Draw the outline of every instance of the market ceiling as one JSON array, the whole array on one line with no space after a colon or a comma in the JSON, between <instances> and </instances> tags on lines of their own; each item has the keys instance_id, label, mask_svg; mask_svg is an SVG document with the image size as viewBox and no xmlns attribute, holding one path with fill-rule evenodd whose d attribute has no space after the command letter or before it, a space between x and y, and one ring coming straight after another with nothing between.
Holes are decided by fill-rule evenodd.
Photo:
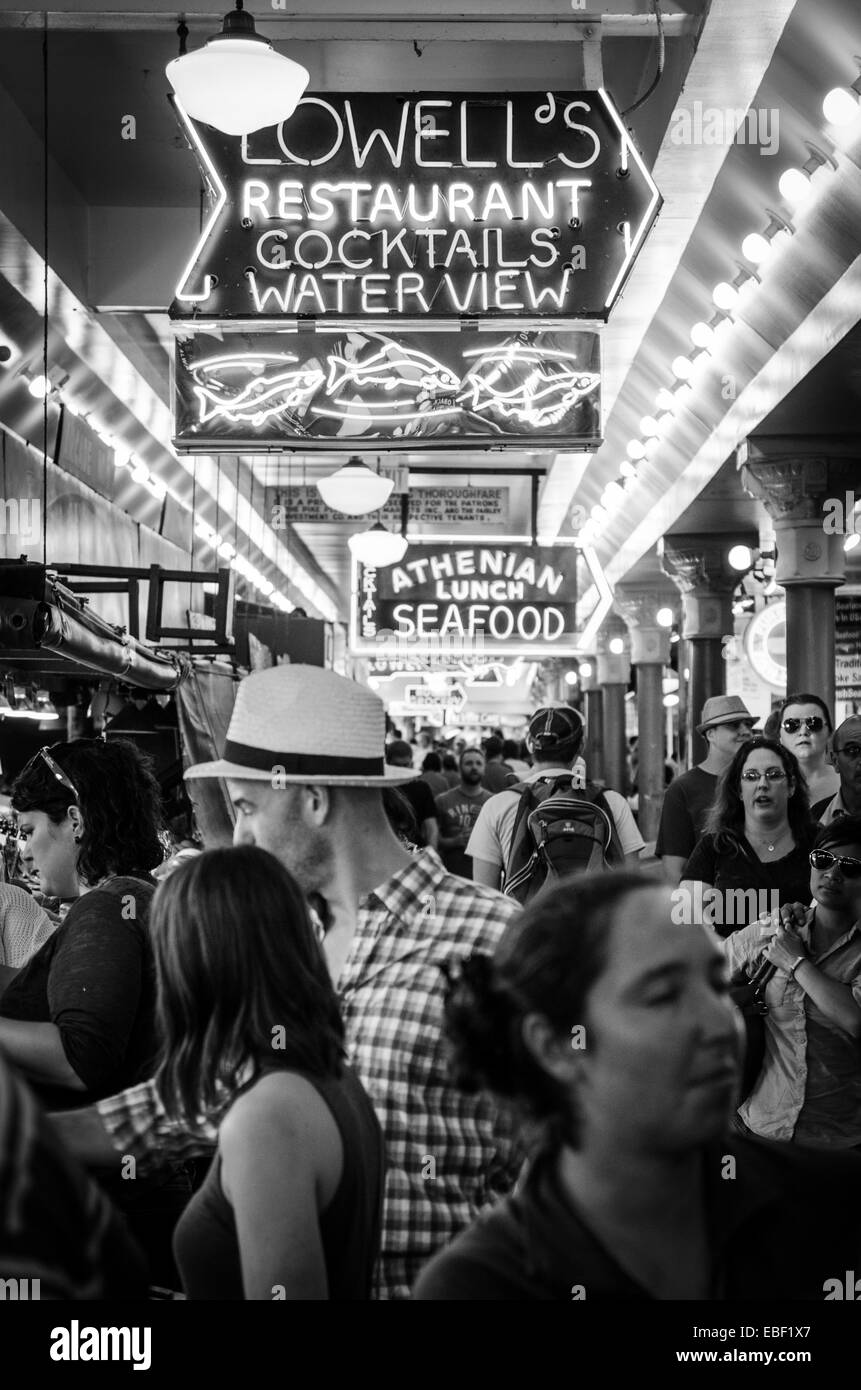
<instances>
[{"instance_id":1,"label":"market ceiling","mask_svg":"<svg viewBox=\"0 0 861 1390\"><path fill-rule=\"evenodd\" d=\"M783 168L807 159L807 140L818 143L838 165L719 342L659 448L640 465L637 487L597 536L596 548L613 582L655 574L655 543L665 532L756 527L759 508L740 492L732 463L733 448L791 397L787 419L810 420L808 433L827 434L834 421L815 419L802 382L861 318L857 228L861 223L861 141L836 148L820 111L825 90L856 79L861 25L854 0L764 0L753 9L739 0L660 4L667 49L662 81L628 121L665 203L604 334L605 443L594 455L526 449L488 455L408 453L411 477L430 465L462 476L470 464L542 471L538 530L544 539L570 535L571 506L596 504L662 386L672 386L672 358L690 350L689 325L712 317L711 286L736 275L742 237L767 226L769 208L784 209L776 185ZM263 526L263 488L329 472L344 456L177 458L164 446L170 436L167 305L202 218L199 174L167 102L164 65L176 52L176 8L160 0L141 13L134 0L94 12L80 1L56 5L47 15L49 230L51 359L62 363L87 403L182 500L213 525L227 515L270 577L290 575L289 596L312 612L346 615L349 585L346 538L356 525L296 526L276 537ZM520 0L426 0L420 11L397 0L331 0L326 6L290 0L287 7L251 5L260 31L310 70L310 91L514 91L595 88L603 80L622 110L646 92L655 71L658 31L651 0L607 0L595 12L574 10L568 0L536 0L525 13ZM43 15L0 2L0 115L6 132L0 156L0 325L35 362L41 352L42 256ZM748 109L779 113L779 144L680 143L674 112ZM0 369L0 414L25 437L36 432L38 416ZM140 520L157 526L160 503L123 472L115 500ZM194 0L183 7L193 47L218 28L224 10L210 0ZM121 138L122 120L136 118L136 139Z\"/></svg>"}]
</instances>

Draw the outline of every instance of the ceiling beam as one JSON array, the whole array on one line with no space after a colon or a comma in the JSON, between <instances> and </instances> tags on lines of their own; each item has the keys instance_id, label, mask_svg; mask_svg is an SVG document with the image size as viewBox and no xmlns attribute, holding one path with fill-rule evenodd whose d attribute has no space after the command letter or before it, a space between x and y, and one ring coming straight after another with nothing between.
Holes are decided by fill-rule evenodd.
<instances>
[{"instance_id":1,"label":"ceiling beam","mask_svg":"<svg viewBox=\"0 0 861 1390\"><path fill-rule=\"evenodd\" d=\"M641 251L628 284L601 338L604 364L602 388L605 434L615 405L647 331L661 305L732 144L697 146L695 159L689 146L673 142L669 127L652 172L664 199L664 206ZM676 110L693 112L698 101L702 108L747 109L754 98L795 4L795 0L765 0L757 7L756 24L740 24L737 0L713 0ZM576 492L565 455L559 455L548 471L539 506L539 530L546 535L558 535ZM595 468L611 464L607 445L595 454Z\"/></svg>"}]
</instances>

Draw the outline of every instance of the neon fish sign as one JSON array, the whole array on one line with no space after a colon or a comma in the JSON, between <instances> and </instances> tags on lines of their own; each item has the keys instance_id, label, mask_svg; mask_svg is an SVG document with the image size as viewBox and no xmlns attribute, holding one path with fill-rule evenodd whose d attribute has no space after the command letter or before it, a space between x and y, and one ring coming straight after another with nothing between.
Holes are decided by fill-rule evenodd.
<instances>
[{"instance_id":1,"label":"neon fish sign","mask_svg":"<svg viewBox=\"0 0 861 1390\"><path fill-rule=\"evenodd\" d=\"M563 333L528 331L507 335L471 332L395 335L364 328L340 334L236 334L238 340L258 345L242 350L201 333L177 342L175 381L176 446L188 448L265 447L352 446L360 439L386 441L391 447L421 439L452 446L465 439L477 444L523 443L525 437L591 446L600 436L600 358L597 334L586 331Z\"/></svg>"}]
</instances>

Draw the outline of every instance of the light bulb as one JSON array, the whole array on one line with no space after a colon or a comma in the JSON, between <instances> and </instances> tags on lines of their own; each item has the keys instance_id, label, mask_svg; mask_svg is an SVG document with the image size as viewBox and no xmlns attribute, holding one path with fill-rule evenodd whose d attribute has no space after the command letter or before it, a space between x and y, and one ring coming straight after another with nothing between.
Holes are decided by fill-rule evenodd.
<instances>
[{"instance_id":1,"label":"light bulb","mask_svg":"<svg viewBox=\"0 0 861 1390\"><path fill-rule=\"evenodd\" d=\"M608 646L609 652L614 655L621 655L624 651L624 640L620 637L615 637L610 639Z\"/></svg>"},{"instance_id":2,"label":"light bulb","mask_svg":"<svg viewBox=\"0 0 861 1390\"><path fill-rule=\"evenodd\" d=\"M672 413L675 409L678 403L674 393L664 386L658 392L655 399L657 407L662 411Z\"/></svg>"},{"instance_id":3,"label":"light bulb","mask_svg":"<svg viewBox=\"0 0 861 1390\"><path fill-rule=\"evenodd\" d=\"M602 524L608 520L609 514L603 505L597 504L591 508L590 514L594 521Z\"/></svg>"},{"instance_id":4,"label":"light bulb","mask_svg":"<svg viewBox=\"0 0 861 1390\"><path fill-rule=\"evenodd\" d=\"M646 441L645 452L647 458L652 458L659 452L661 445L661 439L653 435Z\"/></svg>"},{"instance_id":5,"label":"light bulb","mask_svg":"<svg viewBox=\"0 0 861 1390\"><path fill-rule=\"evenodd\" d=\"M671 369L676 377L682 381L687 381L692 372L692 364L688 357L679 354L673 361L671 365Z\"/></svg>"},{"instance_id":6,"label":"light bulb","mask_svg":"<svg viewBox=\"0 0 861 1390\"><path fill-rule=\"evenodd\" d=\"M609 508L615 506L621 505L625 500L625 496L623 488L617 481L611 481L605 488L601 495L601 505Z\"/></svg>"},{"instance_id":7,"label":"light bulb","mask_svg":"<svg viewBox=\"0 0 861 1390\"><path fill-rule=\"evenodd\" d=\"M577 671L570 670L565 672L564 677L565 683L571 686L577 684L579 678Z\"/></svg>"},{"instance_id":8,"label":"light bulb","mask_svg":"<svg viewBox=\"0 0 861 1390\"><path fill-rule=\"evenodd\" d=\"M730 566L737 571L745 571L750 568L753 562L753 558L752 553L749 547L740 544L732 547L728 552L727 559Z\"/></svg>"},{"instance_id":9,"label":"light bulb","mask_svg":"<svg viewBox=\"0 0 861 1390\"><path fill-rule=\"evenodd\" d=\"M666 708L675 708L680 702L680 696L676 693L668 693L663 698L663 706Z\"/></svg>"},{"instance_id":10,"label":"light bulb","mask_svg":"<svg viewBox=\"0 0 861 1390\"><path fill-rule=\"evenodd\" d=\"M593 672L593 668L591 662L580 662L580 677L587 679L591 677Z\"/></svg>"},{"instance_id":11,"label":"light bulb","mask_svg":"<svg viewBox=\"0 0 861 1390\"><path fill-rule=\"evenodd\" d=\"M640 428L644 436L649 437L657 436L660 432L660 428L655 418L650 415L645 415L640 422Z\"/></svg>"},{"instance_id":12,"label":"light bulb","mask_svg":"<svg viewBox=\"0 0 861 1390\"><path fill-rule=\"evenodd\" d=\"M645 453L644 447L641 441L637 439L631 439L626 446L626 452L629 458L636 461L643 458Z\"/></svg>"},{"instance_id":13,"label":"light bulb","mask_svg":"<svg viewBox=\"0 0 861 1390\"><path fill-rule=\"evenodd\" d=\"M724 281L717 283L712 292L712 297L716 307L724 311L729 311L733 309L739 299L739 291L737 287Z\"/></svg>"},{"instance_id":14,"label":"light bulb","mask_svg":"<svg viewBox=\"0 0 861 1390\"><path fill-rule=\"evenodd\" d=\"M714 337L714 330L707 322L699 321L694 324L690 330L690 337L695 346L701 349L708 349L712 344Z\"/></svg>"},{"instance_id":15,"label":"light bulb","mask_svg":"<svg viewBox=\"0 0 861 1390\"><path fill-rule=\"evenodd\" d=\"M635 465L632 461L625 459L620 463L620 474L627 479L637 478L637 469Z\"/></svg>"},{"instance_id":16,"label":"light bulb","mask_svg":"<svg viewBox=\"0 0 861 1390\"><path fill-rule=\"evenodd\" d=\"M743 256L754 264L761 264L771 252L772 246L768 239L761 233L750 233L743 239L741 248Z\"/></svg>"},{"instance_id":17,"label":"light bulb","mask_svg":"<svg viewBox=\"0 0 861 1390\"><path fill-rule=\"evenodd\" d=\"M38 375L31 380L28 385L29 392L34 398L43 399L50 393L51 385L48 379L42 375Z\"/></svg>"},{"instance_id":18,"label":"light bulb","mask_svg":"<svg viewBox=\"0 0 861 1390\"><path fill-rule=\"evenodd\" d=\"M782 173L778 182L778 188L782 198L793 208L801 204L810 196L812 190L811 179L801 170L791 166Z\"/></svg>"},{"instance_id":19,"label":"light bulb","mask_svg":"<svg viewBox=\"0 0 861 1390\"><path fill-rule=\"evenodd\" d=\"M844 125L854 120L858 112L858 98L855 93L843 87L837 87L828 92L822 103L823 114L828 122L835 125Z\"/></svg>"},{"instance_id":20,"label":"light bulb","mask_svg":"<svg viewBox=\"0 0 861 1390\"><path fill-rule=\"evenodd\" d=\"M667 628L671 627L673 622L673 610L668 607L662 607L656 611L655 620L659 626Z\"/></svg>"}]
</instances>

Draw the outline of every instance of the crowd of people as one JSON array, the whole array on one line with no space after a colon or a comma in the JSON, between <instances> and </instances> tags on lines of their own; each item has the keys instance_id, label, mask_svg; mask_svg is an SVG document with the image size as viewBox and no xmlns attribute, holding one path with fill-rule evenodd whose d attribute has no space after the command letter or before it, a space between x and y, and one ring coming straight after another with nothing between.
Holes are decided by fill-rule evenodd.
<instances>
[{"instance_id":1,"label":"crowd of people","mask_svg":"<svg viewBox=\"0 0 861 1390\"><path fill-rule=\"evenodd\" d=\"M521 746L497 738L423 755L387 731L383 704L371 690L324 669L288 664L242 680L221 758L186 769L190 797L203 779L224 779L235 814L234 847L188 852L166 866L157 787L145 758L123 739L74 741L39 751L11 788L23 861L42 898L64 904L51 916L22 889L5 884L0 999L0 1275L41 1271L51 1297L251 1299L821 1298L825 1279L861 1259L861 714L835 728L817 695L791 694L768 738L737 696L715 696L701 712L707 759L670 783L652 862L625 796L589 780L583 717L569 705L537 709ZM761 974L764 1053L742 1096L743 1030L730 985ZM707 893L722 913L677 913ZM723 1182L729 1156L739 1181Z\"/></svg>"}]
</instances>

